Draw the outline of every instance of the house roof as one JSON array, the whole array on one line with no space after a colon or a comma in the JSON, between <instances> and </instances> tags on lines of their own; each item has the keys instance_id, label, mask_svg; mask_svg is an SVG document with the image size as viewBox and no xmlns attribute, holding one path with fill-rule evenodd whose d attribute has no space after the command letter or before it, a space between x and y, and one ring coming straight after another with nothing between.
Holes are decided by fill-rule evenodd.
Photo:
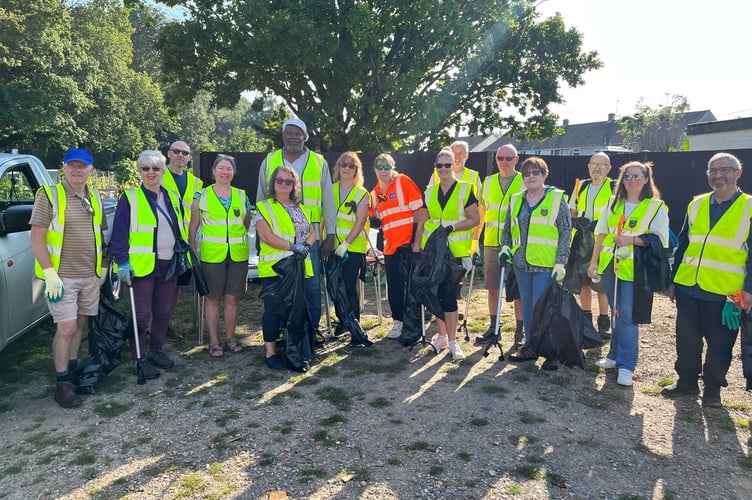
<instances>
[{"instance_id":1,"label":"house roof","mask_svg":"<svg viewBox=\"0 0 752 500\"><path fill-rule=\"evenodd\" d=\"M748 117L744 118L738 118L729 120L701 122L697 123L692 123L687 126L687 135L693 135L729 132L752 129L752 117Z\"/></svg>"}]
</instances>

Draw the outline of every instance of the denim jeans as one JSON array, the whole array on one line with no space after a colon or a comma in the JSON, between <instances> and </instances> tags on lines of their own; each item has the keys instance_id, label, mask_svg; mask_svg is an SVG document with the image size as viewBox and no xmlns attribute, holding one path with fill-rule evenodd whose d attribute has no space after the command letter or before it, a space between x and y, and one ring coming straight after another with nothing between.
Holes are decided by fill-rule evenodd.
<instances>
[{"instance_id":1,"label":"denim jeans","mask_svg":"<svg viewBox=\"0 0 752 500\"><path fill-rule=\"evenodd\" d=\"M530 347L531 343L530 335L531 329L532 316L535 305L546 290L552 280L550 272L527 272L515 267L515 277L516 277L520 293L523 312L523 322L525 333L525 342Z\"/></svg>"},{"instance_id":2,"label":"denim jeans","mask_svg":"<svg viewBox=\"0 0 752 500\"><path fill-rule=\"evenodd\" d=\"M638 355L639 332L638 327L632 320L634 289L634 283L619 279L617 293L618 305L614 305L614 296L615 276L613 272L606 272L602 277L602 282L612 311L615 319L607 358L615 361L618 368L634 371L637 363Z\"/></svg>"},{"instance_id":3,"label":"denim jeans","mask_svg":"<svg viewBox=\"0 0 752 500\"><path fill-rule=\"evenodd\" d=\"M262 328L263 338L265 342L275 342L282 327L286 327L286 318L275 313L275 300L270 298L264 298L264 309L262 317ZM281 279L277 276L261 278L262 292L275 285Z\"/></svg>"},{"instance_id":4,"label":"denim jeans","mask_svg":"<svg viewBox=\"0 0 752 500\"><path fill-rule=\"evenodd\" d=\"M314 277L305 279L305 300L311 315L312 324L315 331L318 329L322 311L321 306L321 284L320 286L321 265L320 242L316 241L311 247L310 252L310 256L313 266Z\"/></svg>"}]
</instances>

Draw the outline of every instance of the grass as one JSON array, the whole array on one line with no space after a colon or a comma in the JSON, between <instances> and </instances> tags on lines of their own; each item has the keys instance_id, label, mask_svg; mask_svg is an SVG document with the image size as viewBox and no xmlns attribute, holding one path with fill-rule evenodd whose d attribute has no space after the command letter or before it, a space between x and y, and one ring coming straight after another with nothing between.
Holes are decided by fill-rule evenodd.
<instances>
[{"instance_id":1,"label":"grass","mask_svg":"<svg viewBox=\"0 0 752 500\"><path fill-rule=\"evenodd\" d=\"M331 426L345 423L348 421L346 417L340 414L334 414L329 417L319 420L319 424L323 426Z\"/></svg>"},{"instance_id":2,"label":"grass","mask_svg":"<svg viewBox=\"0 0 752 500\"><path fill-rule=\"evenodd\" d=\"M71 463L75 465L85 465L94 464L96 461L96 456L94 453L87 451L81 453L77 456L72 459Z\"/></svg>"},{"instance_id":3,"label":"grass","mask_svg":"<svg viewBox=\"0 0 752 500\"><path fill-rule=\"evenodd\" d=\"M372 400L368 403L370 407L377 408L385 408L391 406L392 403L386 398L384 397L379 397Z\"/></svg>"},{"instance_id":4,"label":"grass","mask_svg":"<svg viewBox=\"0 0 752 500\"><path fill-rule=\"evenodd\" d=\"M100 403L94 407L94 412L98 415L104 418L113 418L118 416L130 409L134 405L131 403L125 403L123 404L115 402L111 402L107 403Z\"/></svg>"},{"instance_id":5,"label":"grass","mask_svg":"<svg viewBox=\"0 0 752 500\"><path fill-rule=\"evenodd\" d=\"M189 473L179 479L176 483L177 491L175 494L175 498L193 498L201 496L200 493L208 489L209 485L202 477L194 473Z\"/></svg>"},{"instance_id":6,"label":"grass","mask_svg":"<svg viewBox=\"0 0 752 500\"><path fill-rule=\"evenodd\" d=\"M306 483L310 482L315 479L321 479L325 478L327 474L324 469L316 468L311 469L302 469L300 472L300 483Z\"/></svg>"},{"instance_id":7,"label":"grass","mask_svg":"<svg viewBox=\"0 0 752 500\"><path fill-rule=\"evenodd\" d=\"M467 452L461 451L456 454L458 459L468 463L472 460L472 455Z\"/></svg>"},{"instance_id":8,"label":"grass","mask_svg":"<svg viewBox=\"0 0 752 500\"><path fill-rule=\"evenodd\" d=\"M344 390L338 387L330 386L326 386L319 389L314 393L322 399L327 401L340 411L349 411L352 403L350 398Z\"/></svg>"},{"instance_id":9,"label":"grass","mask_svg":"<svg viewBox=\"0 0 752 500\"><path fill-rule=\"evenodd\" d=\"M407 446L406 449L409 451L426 451L429 447L429 443L424 441L415 441Z\"/></svg>"},{"instance_id":10,"label":"grass","mask_svg":"<svg viewBox=\"0 0 752 500\"><path fill-rule=\"evenodd\" d=\"M445 468L439 465L431 465L428 470L428 474L431 476L438 476L444 473Z\"/></svg>"},{"instance_id":11,"label":"grass","mask_svg":"<svg viewBox=\"0 0 752 500\"><path fill-rule=\"evenodd\" d=\"M477 427L484 427L488 425L489 425L489 420L485 418L477 417L475 417L470 420L470 425Z\"/></svg>"},{"instance_id":12,"label":"grass","mask_svg":"<svg viewBox=\"0 0 752 500\"><path fill-rule=\"evenodd\" d=\"M315 441L320 444L327 447L331 447L335 445L339 440L332 437L327 430L320 429L314 432L312 436Z\"/></svg>"},{"instance_id":13,"label":"grass","mask_svg":"<svg viewBox=\"0 0 752 500\"><path fill-rule=\"evenodd\" d=\"M546 422L546 419L542 417L536 415L531 412L527 411L520 411L516 413L519 417L519 421L524 424L528 424L541 423Z\"/></svg>"},{"instance_id":14,"label":"grass","mask_svg":"<svg viewBox=\"0 0 752 500\"><path fill-rule=\"evenodd\" d=\"M505 396L508 391L508 389L498 385L485 385L480 387L480 391L484 394L490 395L501 398Z\"/></svg>"},{"instance_id":15,"label":"grass","mask_svg":"<svg viewBox=\"0 0 752 500\"><path fill-rule=\"evenodd\" d=\"M515 467L514 471L518 475L526 479L533 480L537 480L542 479L546 476L545 469L540 468L533 465L522 465Z\"/></svg>"}]
</instances>

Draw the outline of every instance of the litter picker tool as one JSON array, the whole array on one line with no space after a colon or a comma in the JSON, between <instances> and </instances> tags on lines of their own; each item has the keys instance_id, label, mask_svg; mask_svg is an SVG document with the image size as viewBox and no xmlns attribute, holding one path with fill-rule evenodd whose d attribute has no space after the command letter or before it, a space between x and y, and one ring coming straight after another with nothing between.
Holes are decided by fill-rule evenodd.
<instances>
[{"instance_id":1,"label":"litter picker tool","mask_svg":"<svg viewBox=\"0 0 752 500\"><path fill-rule=\"evenodd\" d=\"M321 271L321 275L323 279L325 293L326 321L328 337L333 335L331 318L330 311L330 300L328 292L326 272L323 268L323 261L321 261L317 264L319 264Z\"/></svg>"},{"instance_id":2,"label":"litter picker tool","mask_svg":"<svg viewBox=\"0 0 752 500\"><path fill-rule=\"evenodd\" d=\"M475 271L476 267L475 260L473 257L472 261L472 265L470 273L470 279L464 314L461 315L462 324L458 328L457 333L464 331L465 337L464 337L466 342L470 340L468 331L467 326L467 319L469 311L469 304L472 292Z\"/></svg>"},{"instance_id":3,"label":"litter picker tool","mask_svg":"<svg viewBox=\"0 0 752 500\"><path fill-rule=\"evenodd\" d=\"M130 305L132 317L132 325L133 327L136 356L137 384L141 385L145 384L145 377L142 364L138 331L134 294L132 286L128 286L129 291Z\"/></svg>"},{"instance_id":4,"label":"litter picker tool","mask_svg":"<svg viewBox=\"0 0 752 500\"><path fill-rule=\"evenodd\" d=\"M374 258L374 268L375 274L374 274L376 297L376 301L378 320L378 324L381 325L382 321L382 312L381 289L381 262L371 241L369 236L366 231L365 226L362 231L368 243L368 245Z\"/></svg>"},{"instance_id":5,"label":"litter picker tool","mask_svg":"<svg viewBox=\"0 0 752 500\"><path fill-rule=\"evenodd\" d=\"M618 297L617 298L618 290L618 284L619 280L618 276L619 272L619 260L616 253L617 247L616 241L614 241L614 276L615 274L614 286L612 320L611 328L613 333L616 324L616 320L619 316ZM617 226L617 237L622 236L623 227L625 220L625 216L623 213L619 219Z\"/></svg>"},{"instance_id":6,"label":"litter picker tool","mask_svg":"<svg viewBox=\"0 0 752 500\"><path fill-rule=\"evenodd\" d=\"M493 338L485 345L483 352L483 357L487 357L489 354L489 349L493 346L498 346L500 353L499 361L504 361L505 359L502 347L500 341L500 324L502 301L502 292L504 289L505 271L508 264L507 262L502 262L500 273L499 290L496 313L496 319Z\"/></svg>"}]
</instances>

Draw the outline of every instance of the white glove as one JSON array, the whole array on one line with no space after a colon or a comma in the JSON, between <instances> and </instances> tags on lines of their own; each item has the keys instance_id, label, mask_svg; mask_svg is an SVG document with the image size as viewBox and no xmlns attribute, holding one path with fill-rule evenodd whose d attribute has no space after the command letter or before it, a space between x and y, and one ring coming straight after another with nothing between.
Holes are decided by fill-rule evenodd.
<instances>
[{"instance_id":1,"label":"white glove","mask_svg":"<svg viewBox=\"0 0 752 500\"><path fill-rule=\"evenodd\" d=\"M563 281L566 275L565 265L558 263L554 265L551 276L555 280L560 283Z\"/></svg>"},{"instance_id":2,"label":"white glove","mask_svg":"<svg viewBox=\"0 0 752 500\"><path fill-rule=\"evenodd\" d=\"M618 260L624 260L629 258L630 256L630 251L629 246L621 246L623 247L618 247L615 252L615 255Z\"/></svg>"},{"instance_id":3,"label":"white glove","mask_svg":"<svg viewBox=\"0 0 752 500\"><path fill-rule=\"evenodd\" d=\"M465 274L468 274L472 269L472 259L469 257L463 257L461 260L461 264L463 268L464 268L466 272Z\"/></svg>"},{"instance_id":4,"label":"white glove","mask_svg":"<svg viewBox=\"0 0 752 500\"><path fill-rule=\"evenodd\" d=\"M54 268L50 267L43 270L45 278L45 293L50 302L56 302L60 300L64 293L64 287L61 279Z\"/></svg>"},{"instance_id":5,"label":"white glove","mask_svg":"<svg viewBox=\"0 0 752 500\"><path fill-rule=\"evenodd\" d=\"M343 241L335 250L335 254L340 258L344 258L344 255L347 251L350 245L347 241Z\"/></svg>"}]
</instances>

